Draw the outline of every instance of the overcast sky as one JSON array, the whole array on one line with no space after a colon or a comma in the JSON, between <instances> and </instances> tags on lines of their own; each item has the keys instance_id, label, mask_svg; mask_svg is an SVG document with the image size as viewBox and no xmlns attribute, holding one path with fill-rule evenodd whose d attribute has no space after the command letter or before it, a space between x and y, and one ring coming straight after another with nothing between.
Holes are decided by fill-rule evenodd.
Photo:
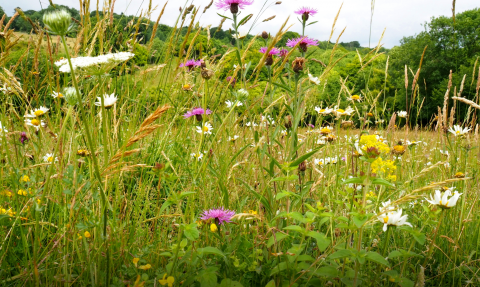
<instances>
[{"instance_id":1,"label":"overcast sky","mask_svg":"<svg viewBox=\"0 0 480 287\"><path fill-rule=\"evenodd\" d=\"M341 42L359 41L362 46L369 46L371 0L283 0L281 5L274 5L267 9L261 17L262 20L276 14L276 18L268 22L260 23L251 33L258 33L265 30L273 34L277 32L280 26L288 16L292 16L289 23L293 24L292 31L301 32L301 26L293 12L301 6L306 6L318 9L319 13L310 19L319 22L311 26L307 27L306 34L313 38L320 40L328 40L334 19L342 3L343 7L337 22L334 36L332 41L335 41L339 33L346 27L345 32L341 38ZM378 42L383 31L386 27L385 35L382 42L387 49L399 44L400 39L404 36L411 36L423 31L423 23L429 21L431 17L445 15L451 17L452 0L376 0L375 3L371 35L371 46L375 46ZM13 13L14 8L18 6L24 10L45 8L49 5L49 0L16 0L0 4L10 17ZM119 14L123 12L128 15L138 15L140 10L148 8L149 0L117 0L115 6L115 12ZM180 6L184 4L184 0L170 0L168 4L164 15L161 20L162 24L173 25L178 15ZM220 21L216 8L212 6L205 14L201 15L199 24L217 26ZM480 7L480 0L456 0L456 13ZM252 13L257 16L266 0L255 0L253 5L247 7L241 17ZM79 8L79 0L53 0L54 3ZM153 6L158 5L157 11L153 13L152 17L155 21L166 0L151 0ZM211 0L194 0L193 3L202 7L199 13L203 12L203 7L209 4ZM91 0L92 10L96 5L97 0ZM270 0L269 3L273 3L277 0ZM230 26L225 23L224 28ZM227 16L231 12L225 12ZM101 4L104 0L99 0Z\"/></svg>"}]
</instances>

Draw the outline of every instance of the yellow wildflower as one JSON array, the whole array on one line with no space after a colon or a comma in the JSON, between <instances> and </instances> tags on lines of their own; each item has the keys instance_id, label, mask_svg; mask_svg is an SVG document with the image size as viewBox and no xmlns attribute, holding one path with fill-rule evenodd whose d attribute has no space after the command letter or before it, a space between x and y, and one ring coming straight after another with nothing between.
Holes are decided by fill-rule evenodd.
<instances>
[{"instance_id":1,"label":"yellow wildflower","mask_svg":"<svg viewBox=\"0 0 480 287\"><path fill-rule=\"evenodd\" d=\"M23 175L20 179L21 182L29 182L30 180L29 176L27 175Z\"/></svg>"},{"instance_id":2,"label":"yellow wildflower","mask_svg":"<svg viewBox=\"0 0 480 287\"><path fill-rule=\"evenodd\" d=\"M380 155L382 154L386 154L390 152L390 149L386 144L379 140L377 135L362 135L359 142L359 145L362 150L367 157L371 158L375 158Z\"/></svg>"},{"instance_id":3,"label":"yellow wildflower","mask_svg":"<svg viewBox=\"0 0 480 287\"><path fill-rule=\"evenodd\" d=\"M133 258L133 260L132 261L135 266L136 268L138 263L140 259L140 258Z\"/></svg>"},{"instance_id":4,"label":"yellow wildflower","mask_svg":"<svg viewBox=\"0 0 480 287\"><path fill-rule=\"evenodd\" d=\"M371 169L372 173L382 176L387 180L396 181L396 177L395 172L397 167L395 165L394 161L388 160L384 161L381 157L378 157L371 165Z\"/></svg>"},{"instance_id":5,"label":"yellow wildflower","mask_svg":"<svg viewBox=\"0 0 480 287\"><path fill-rule=\"evenodd\" d=\"M84 234L85 238L90 238L91 236L90 232L89 231L85 231Z\"/></svg>"},{"instance_id":6,"label":"yellow wildflower","mask_svg":"<svg viewBox=\"0 0 480 287\"><path fill-rule=\"evenodd\" d=\"M210 225L210 229L212 232L216 232L218 229L215 223L213 223Z\"/></svg>"},{"instance_id":7,"label":"yellow wildflower","mask_svg":"<svg viewBox=\"0 0 480 287\"><path fill-rule=\"evenodd\" d=\"M27 196L27 192L25 190L21 189L20 190L19 189L17 193L18 195Z\"/></svg>"},{"instance_id":8,"label":"yellow wildflower","mask_svg":"<svg viewBox=\"0 0 480 287\"><path fill-rule=\"evenodd\" d=\"M163 277L163 278L158 280L161 285L163 286L167 285L168 287L172 287L175 280L173 276L168 276L165 280L165 278L167 274L165 273Z\"/></svg>"},{"instance_id":9,"label":"yellow wildflower","mask_svg":"<svg viewBox=\"0 0 480 287\"><path fill-rule=\"evenodd\" d=\"M145 270L151 269L153 267L149 264L145 264L147 265L142 265L138 267L138 269Z\"/></svg>"}]
</instances>

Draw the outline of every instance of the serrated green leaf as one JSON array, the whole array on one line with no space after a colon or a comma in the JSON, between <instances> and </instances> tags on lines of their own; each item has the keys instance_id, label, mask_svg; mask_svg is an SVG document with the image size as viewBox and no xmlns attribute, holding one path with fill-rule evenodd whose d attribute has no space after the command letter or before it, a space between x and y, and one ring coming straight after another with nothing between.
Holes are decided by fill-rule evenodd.
<instances>
[{"instance_id":1,"label":"serrated green leaf","mask_svg":"<svg viewBox=\"0 0 480 287\"><path fill-rule=\"evenodd\" d=\"M327 238L324 234L314 231L309 231L306 235L315 239L317 243L318 247L321 252L325 251L326 249L330 244L330 239Z\"/></svg>"},{"instance_id":2,"label":"serrated green leaf","mask_svg":"<svg viewBox=\"0 0 480 287\"><path fill-rule=\"evenodd\" d=\"M285 230L289 230L298 232L303 233L305 232L305 229L300 226L296 225L292 225L282 228Z\"/></svg>"},{"instance_id":3,"label":"serrated green leaf","mask_svg":"<svg viewBox=\"0 0 480 287\"><path fill-rule=\"evenodd\" d=\"M376 263L384 265L388 267L390 267L390 265L388 261L382 256L379 253L371 251L369 252L367 252L366 259L370 261L376 262Z\"/></svg>"},{"instance_id":4,"label":"serrated green leaf","mask_svg":"<svg viewBox=\"0 0 480 287\"><path fill-rule=\"evenodd\" d=\"M284 239L290 236L288 234L280 233L282 232L278 232L274 234L276 235L272 235L269 239L267 243L267 248L270 248L274 243L275 245L275 240L278 244L279 243Z\"/></svg>"},{"instance_id":5,"label":"serrated green leaf","mask_svg":"<svg viewBox=\"0 0 480 287\"><path fill-rule=\"evenodd\" d=\"M334 260L332 259L337 259L344 258L352 256L352 252L349 250L345 249L341 249L337 251L329 256L328 257L328 258Z\"/></svg>"},{"instance_id":6,"label":"serrated green leaf","mask_svg":"<svg viewBox=\"0 0 480 287\"><path fill-rule=\"evenodd\" d=\"M211 254L218 255L224 257L226 256L218 249L214 247L205 247L203 248L198 248L197 251L201 255Z\"/></svg>"}]
</instances>

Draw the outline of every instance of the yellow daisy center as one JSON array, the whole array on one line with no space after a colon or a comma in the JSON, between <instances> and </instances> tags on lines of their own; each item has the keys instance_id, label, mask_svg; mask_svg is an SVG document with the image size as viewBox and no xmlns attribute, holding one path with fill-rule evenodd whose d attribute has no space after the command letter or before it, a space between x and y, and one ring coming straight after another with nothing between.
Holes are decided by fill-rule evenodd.
<instances>
[{"instance_id":1,"label":"yellow daisy center","mask_svg":"<svg viewBox=\"0 0 480 287\"><path fill-rule=\"evenodd\" d=\"M329 133L332 131L328 128L322 128L321 131L321 133Z\"/></svg>"},{"instance_id":2,"label":"yellow daisy center","mask_svg":"<svg viewBox=\"0 0 480 287\"><path fill-rule=\"evenodd\" d=\"M385 224L388 222L389 218L388 216L385 216L384 219L383 219Z\"/></svg>"},{"instance_id":3,"label":"yellow daisy center","mask_svg":"<svg viewBox=\"0 0 480 287\"><path fill-rule=\"evenodd\" d=\"M32 119L31 122L31 124L35 126L39 126L41 122L39 121L41 120L36 119Z\"/></svg>"},{"instance_id":4,"label":"yellow daisy center","mask_svg":"<svg viewBox=\"0 0 480 287\"><path fill-rule=\"evenodd\" d=\"M357 95L354 95L350 98L353 100L358 100L361 98Z\"/></svg>"},{"instance_id":5,"label":"yellow daisy center","mask_svg":"<svg viewBox=\"0 0 480 287\"><path fill-rule=\"evenodd\" d=\"M342 109L338 109L337 112L339 113L343 113L346 111Z\"/></svg>"},{"instance_id":6,"label":"yellow daisy center","mask_svg":"<svg viewBox=\"0 0 480 287\"><path fill-rule=\"evenodd\" d=\"M39 116L43 115L44 113L44 111L42 110L36 110L34 113L34 115L38 117Z\"/></svg>"},{"instance_id":7,"label":"yellow daisy center","mask_svg":"<svg viewBox=\"0 0 480 287\"><path fill-rule=\"evenodd\" d=\"M202 128L203 132L208 132L209 130L208 126L205 126Z\"/></svg>"},{"instance_id":8,"label":"yellow daisy center","mask_svg":"<svg viewBox=\"0 0 480 287\"><path fill-rule=\"evenodd\" d=\"M64 97L63 94L60 93L59 92L57 97L62 98Z\"/></svg>"},{"instance_id":9,"label":"yellow daisy center","mask_svg":"<svg viewBox=\"0 0 480 287\"><path fill-rule=\"evenodd\" d=\"M461 132L457 130L456 133L456 134L460 134Z\"/></svg>"},{"instance_id":10,"label":"yellow daisy center","mask_svg":"<svg viewBox=\"0 0 480 287\"><path fill-rule=\"evenodd\" d=\"M326 110L325 109L321 109L320 112L320 113L324 113Z\"/></svg>"},{"instance_id":11,"label":"yellow daisy center","mask_svg":"<svg viewBox=\"0 0 480 287\"><path fill-rule=\"evenodd\" d=\"M183 87L183 89L189 89L192 87L188 84L185 84Z\"/></svg>"},{"instance_id":12,"label":"yellow daisy center","mask_svg":"<svg viewBox=\"0 0 480 287\"><path fill-rule=\"evenodd\" d=\"M49 162L53 162L53 157L51 156L47 158L48 163Z\"/></svg>"}]
</instances>

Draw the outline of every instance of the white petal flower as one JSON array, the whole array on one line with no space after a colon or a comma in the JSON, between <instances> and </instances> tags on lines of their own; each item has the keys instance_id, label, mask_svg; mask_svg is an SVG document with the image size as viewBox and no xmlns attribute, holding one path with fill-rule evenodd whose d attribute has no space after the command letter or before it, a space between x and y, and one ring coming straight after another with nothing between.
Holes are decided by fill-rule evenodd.
<instances>
[{"instance_id":1,"label":"white petal flower","mask_svg":"<svg viewBox=\"0 0 480 287\"><path fill-rule=\"evenodd\" d=\"M56 91L52 92L52 97L55 98L63 98L64 96L62 93L58 92L54 92Z\"/></svg>"},{"instance_id":2,"label":"white petal flower","mask_svg":"<svg viewBox=\"0 0 480 287\"><path fill-rule=\"evenodd\" d=\"M54 154L48 153L43 157L44 162L49 163L58 162L58 158L56 156L54 159Z\"/></svg>"},{"instance_id":3,"label":"white petal flower","mask_svg":"<svg viewBox=\"0 0 480 287\"><path fill-rule=\"evenodd\" d=\"M329 108L328 107L324 109L319 107L315 107L315 111L317 111L317 113L324 115L325 115L329 114L333 112L333 109Z\"/></svg>"},{"instance_id":4,"label":"white petal flower","mask_svg":"<svg viewBox=\"0 0 480 287\"><path fill-rule=\"evenodd\" d=\"M129 52L120 52L118 53L102 55L94 57L79 57L71 59L72 65L74 70L78 68L87 68L87 67L103 65L111 63L114 64L126 61L134 57L135 55ZM67 59L62 59L55 62L55 65L59 67L59 72L70 72L70 67Z\"/></svg>"},{"instance_id":5,"label":"white petal flower","mask_svg":"<svg viewBox=\"0 0 480 287\"><path fill-rule=\"evenodd\" d=\"M471 129L469 128L462 128L462 127L458 125L454 125L453 128L451 127L447 130L455 136L462 136L468 133Z\"/></svg>"},{"instance_id":6,"label":"white petal flower","mask_svg":"<svg viewBox=\"0 0 480 287\"><path fill-rule=\"evenodd\" d=\"M104 107L107 109L111 108L115 104L118 99L115 95L114 93L110 94L111 95L106 94L103 96L104 102ZM102 106L101 99L101 97L97 97L98 102L95 102L95 105L98 106Z\"/></svg>"},{"instance_id":7,"label":"white petal flower","mask_svg":"<svg viewBox=\"0 0 480 287\"><path fill-rule=\"evenodd\" d=\"M384 224L383 229L383 231L387 231L388 226L400 226L407 225L411 227L413 226L408 222L407 223L408 215L403 215L402 217L402 209L394 210L389 209L388 205L386 209L382 209L381 212L385 212L378 216L379 221Z\"/></svg>"},{"instance_id":8,"label":"white petal flower","mask_svg":"<svg viewBox=\"0 0 480 287\"><path fill-rule=\"evenodd\" d=\"M191 157L192 157L198 160L199 162L203 157L203 153L199 152L200 153L191 153Z\"/></svg>"},{"instance_id":9,"label":"white petal flower","mask_svg":"<svg viewBox=\"0 0 480 287\"><path fill-rule=\"evenodd\" d=\"M201 133L206 134L212 134L213 127L212 126L210 123L206 122L203 126L204 127L201 127L197 126L196 128L198 133L203 134Z\"/></svg>"},{"instance_id":10,"label":"white petal flower","mask_svg":"<svg viewBox=\"0 0 480 287\"><path fill-rule=\"evenodd\" d=\"M316 85L319 85L320 83L320 81L318 77L313 77L313 75L312 74L308 74L309 80L311 82Z\"/></svg>"},{"instance_id":11,"label":"white petal flower","mask_svg":"<svg viewBox=\"0 0 480 287\"><path fill-rule=\"evenodd\" d=\"M8 133L8 130L5 129L5 127L3 127L1 121L0 123L0 136L2 136L7 133Z\"/></svg>"},{"instance_id":12,"label":"white petal flower","mask_svg":"<svg viewBox=\"0 0 480 287\"><path fill-rule=\"evenodd\" d=\"M433 197L431 195L430 198L426 198L427 201L433 205L437 205L442 208L447 209L452 207L455 206L459 198L462 193L457 193L459 192L453 189L455 188L449 188L442 194L440 190L436 190ZM454 193L452 197L451 195L453 190Z\"/></svg>"},{"instance_id":13,"label":"white petal flower","mask_svg":"<svg viewBox=\"0 0 480 287\"><path fill-rule=\"evenodd\" d=\"M28 118L32 118L39 117L43 115L49 111L49 109L43 106L39 107L41 108L31 110L30 114L26 114L24 117Z\"/></svg>"},{"instance_id":14,"label":"white petal flower","mask_svg":"<svg viewBox=\"0 0 480 287\"><path fill-rule=\"evenodd\" d=\"M45 127L46 125L44 121L36 118L31 118L33 119L27 119L25 120L25 124L31 126L35 127L37 131L41 128L39 127Z\"/></svg>"},{"instance_id":15,"label":"white petal flower","mask_svg":"<svg viewBox=\"0 0 480 287\"><path fill-rule=\"evenodd\" d=\"M407 116L407 112L405 111L401 111L397 112L397 115L402 118L406 118Z\"/></svg>"}]
</instances>

